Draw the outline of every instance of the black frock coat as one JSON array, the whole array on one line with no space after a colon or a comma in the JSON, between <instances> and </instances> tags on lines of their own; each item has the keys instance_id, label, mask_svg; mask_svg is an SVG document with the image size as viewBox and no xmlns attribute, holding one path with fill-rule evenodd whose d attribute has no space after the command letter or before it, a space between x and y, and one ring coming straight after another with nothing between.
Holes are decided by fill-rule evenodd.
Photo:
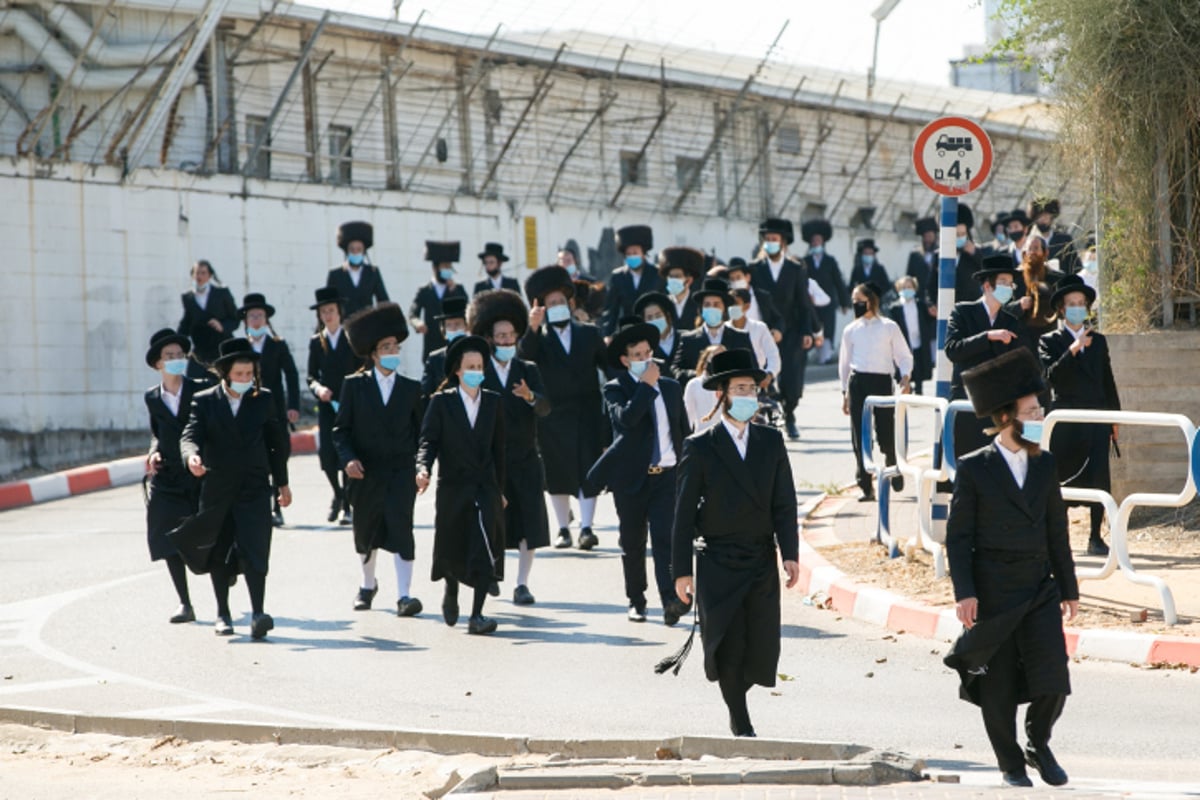
<instances>
[{"instance_id":1,"label":"black frock coat","mask_svg":"<svg viewBox=\"0 0 1200 800\"><path fill-rule=\"evenodd\" d=\"M641 296L653 292L665 292L665 282L652 265L645 263L641 270L642 274L636 287L634 281L634 272L624 265L614 269L608 280L602 321L604 334L610 336L618 329L620 320L633 314L634 305ZM691 324L682 320L681 324Z\"/></svg>"},{"instance_id":2,"label":"black frock coat","mask_svg":"<svg viewBox=\"0 0 1200 800\"><path fill-rule=\"evenodd\" d=\"M267 574L272 532L272 485L279 487L288 485L286 429L275 413L275 403L267 389L243 395L235 418L222 383L194 395L190 416L181 436L179 453L184 464L193 455L199 454L208 471L201 479L198 511L168 534L191 570L199 575L210 571L215 563L239 564L242 569Z\"/></svg>"},{"instance_id":3,"label":"black frock coat","mask_svg":"<svg viewBox=\"0 0 1200 800\"><path fill-rule=\"evenodd\" d=\"M358 285L354 285L347 267L339 266L329 270L326 287L335 288L343 299L343 319L357 311L375 304L388 301L389 297L379 268L370 264L364 264L361 268L362 273Z\"/></svg>"},{"instance_id":4,"label":"black frock coat","mask_svg":"<svg viewBox=\"0 0 1200 800\"><path fill-rule=\"evenodd\" d=\"M749 427L746 460L742 459L723 422L685 439L679 469L672 541L672 573L675 578L693 575L693 551L695 547L695 587L707 679L717 681L721 666L728 668L738 664L721 664L717 656L739 658L744 681L774 687L780 650L780 586L776 547L784 561L798 560L797 506L791 468L780 431L753 423Z\"/></svg>"},{"instance_id":5,"label":"black frock coat","mask_svg":"<svg viewBox=\"0 0 1200 800\"><path fill-rule=\"evenodd\" d=\"M195 298L193 290L182 294L183 315L177 329L178 334L188 336L192 342L192 355L206 365L211 364L219 355L219 344L233 335L239 324L238 306L230 290L226 287L211 285L208 291L210 295L205 308L201 308ZM215 330L207 323L214 318L221 324L221 332Z\"/></svg>"},{"instance_id":6,"label":"black frock coat","mask_svg":"<svg viewBox=\"0 0 1200 800\"><path fill-rule=\"evenodd\" d=\"M702 353L710 344L706 328L702 327L686 332L678 337L680 341L672 366L672 375L684 386L696 376L696 367ZM728 350L737 349L745 349L753 352L753 345L748 333L722 324L721 344Z\"/></svg>"},{"instance_id":7,"label":"black frock coat","mask_svg":"<svg viewBox=\"0 0 1200 800\"><path fill-rule=\"evenodd\" d=\"M1040 695L1070 693L1068 662L1060 605L1063 600L1078 600L1079 594L1068 534L1067 516L1056 475L1055 456L1046 451L1029 458L1025 487L1019 487L994 442L960 459L947 525L946 548L956 600L974 597L979 601L976 625L961 634L943 661L960 674L962 699L979 704L976 674L1009 639L1016 643L1021 663L1018 692L1020 703Z\"/></svg>"},{"instance_id":8,"label":"black frock coat","mask_svg":"<svg viewBox=\"0 0 1200 800\"><path fill-rule=\"evenodd\" d=\"M356 552L366 559L376 548L396 553L407 561L416 557L413 530L416 495L415 462L423 413L419 384L415 380L396 374L392 391L385 407L374 369L346 377L343 383L332 436L342 469L357 458L363 465L363 478L346 480L349 500L354 510L353 527Z\"/></svg>"},{"instance_id":9,"label":"black frock coat","mask_svg":"<svg viewBox=\"0 0 1200 800\"><path fill-rule=\"evenodd\" d=\"M805 262L786 256L777 281L773 278L768 261L764 258L749 265L753 287L768 294L779 316L783 337L779 344L781 367L777 382L784 397L798 400L802 396L807 361L803 338L822 328L822 323L809 295L808 282L810 278ZM834 293L830 293L832 307L837 301ZM825 334L832 337L832 327Z\"/></svg>"},{"instance_id":10,"label":"black frock coat","mask_svg":"<svg viewBox=\"0 0 1200 800\"><path fill-rule=\"evenodd\" d=\"M911 302L915 304L920 345L913 352L914 364L911 377L914 382L929 380L932 376L931 352L929 348L932 325L927 325L926 320L934 321L928 312L929 307L918 294ZM887 314L900 328L906 343L910 341L904 302L898 301L888 307Z\"/></svg>"},{"instance_id":11,"label":"black frock coat","mask_svg":"<svg viewBox=\"0 0 1200 800\"><path fill-rule=\"evenodd\" d=\"M426 400L438 391L445 378L445 364L447 347L444 346L428 354L425 360L422 378L420 382L422 397Z\"/></svg>"},{"instance_id":12,"label":"black frock coat","mask_svg":"<svg viewBox=\"0 0 1200 800\"><path fill-rule=\"evenodd\" d=\"M501 398L494 392L481 390L480 407L475 425L471 428L464 403L456 386L437 393L431 398L423 418L416 467L431 473L435 460L438 464L435 506L435 532L431 580L450 578L472 587L486 586L503 578L505 538L502 492L505 480L504 417Z\"/></svg>"},{"instance_id":13,"label":"black frock coat","mask_svg":"<svg viewBox=\"0 0 1200 800\"><path fill-rule=\"evenodd\" d=\"M506 548L517 549L523 540L530 549L549 546L550 532L543 490L545 473L538 447L538 421L550 413L551 408L537 364L514 358L510 363L506 382L502 385L493 360L489 358L486 363L483 387L501 396L504 410L505 496L507 503L505 514ZM514 394L513 389L522 379L534 394L532 405Z\"/></svg>"},{"instance_id":14,"label":"black frock coat","mask_svg":"<svg viewBox=\"0 0 1200 800\"><path fill-rule=\"evenodd\" d=\"M945 351L947 358L952 362L951 399L967 399L961 375L963 371L979 365L1008 351L1023 345L1022 322L1003 307L998 310L994 325L990 324L987 311L982 301L957 303L951 312L948 324ZM989 437L982 431L991 425L990 421L977 419L970 410L957 414L954 428L956 456L972 452L988 443ZM1010 344L987 339L987 333L993 329L1007 329L1015 334Z\"/></svg>"},{"instance_id":15,"label":"black frock coat","mask_svg":"<svg viewBox=\"0 0 1200 800\"><path fill-rule=\"evenodd\" d=\"M336 471L341 468L333 438L333 430L336 418L335 404L340 405L340 396L344 378L364 366L364 362L354 355L343 328L339 333L336 347L331 347L327 333L324 329L310 338L307 374L307 384L310 390L318 383L331 389L332 399L329 403L318 400L318 451L320 466L323 471Z\"/></svg>"},{"instance_id":16,"label":"black frock coat","mask_svg":"<svg viewBox=\"0 0 1200 800\"><path fill-rule=\"evenodd\" d=\"M885 298L893 292L893 287L885 266L877 260L869 268L865 267L860 259L856 259L856 262L852 270L849 287L852 288L862 283L871 283L878 290L880 298Z\"/></svg>"},{"instance_id":17,"label":"black frock coat","mask_svg":"<svg viewBox=\"0 0 1200 800\"><path fill-rule=\"evenodd\" d=\"M513 291L518 294L522 293L521 286L517 279L509 276L502 276L500 289L505 289ZM495 290L490 278L485 278L476 282L473 288L472 294L474 295L484 291Z\"/></svg>"},{"instance_id":18,"label":"black frock coat","mask_svg":"<svg viewBox=\"0 0 1200 800\"><path fill-rule=\"evenodd\" d=\"M432 351L445 347L447 343L442 333L440 321L435 318L442 313L442 303L444 299L458 297L466 301L468 297L465 287L457 283L451 288L446 288L442 298L438 298L435 281L431 281L419 288L411 304L408 319L421 319L427 328L423 336L422 357L423 362Z\"/></svg>"},{"instance_id":19,"label":"black frock coat","mask_svg":"<svg viewBox=\"0 0 1200 800\"><path fill-rule=\"evenodd\" d=\"M277 416L286 424L286 412L290 410L299 411L300 407L298 370L287 342L267 335L264 341L260 359L260 372L263 384L269 390L276 405Z\"/></svg>"},{"instance_id":20,"label":"black frock coat","mask_svg":"<svg viewBox=\"0 0 1200 800\"><path fill-rule=\"evenodd\" d=\"M180 454L180 439L190 415L190 406L195 393L204 389L204 384L185 378L181 384L178 416L173 414L162 399L161 383L147 390L144 396L152 436L148 456L158 453L162 460L157 472L145 478L147 535L151 560L158 560L177 554L177 549L165 535L197 510L198 494L198 482L187 469Z\"/></svg>"},{"instance_id":21,"label":"black frock coat","mask_svg":"<svg viewBox=\"0 0 1200 800\"><path fill-rule=\"evenodd\" d=\"M547 324L540 330L530 329L520 338L517 355L523 360L534 362L540 370L551 407L550 413L538 420L538 437L546 474L545 489L551 494L577 495L584 486L587 472L601 454L609 428L602 401L600 376L608 367L606 347L598 328L589 324L570 322L571 350L567 353L558 334Z\"/></svg>"},{"instance_id":22,"label":"black frock coat","mask_svg":"<svg viewBox=\"0 0 1200 800\"><path fill-rule=\"evenodd\" d=\"M1051 390L1051 409L1079 409L1120 410L1120 402L1111 364L1106 338L1098 332L1092 332L1092 344L1075 357L1069 352L1075 338L1067 328L1061 327L1042 336L1039 345L1039 356ZM1109 452L1112 426L1105 424L1060 423L1052 430L1050 448L1055 455L1060 485L1111 491Z\"/></svg>"}]
</instances>

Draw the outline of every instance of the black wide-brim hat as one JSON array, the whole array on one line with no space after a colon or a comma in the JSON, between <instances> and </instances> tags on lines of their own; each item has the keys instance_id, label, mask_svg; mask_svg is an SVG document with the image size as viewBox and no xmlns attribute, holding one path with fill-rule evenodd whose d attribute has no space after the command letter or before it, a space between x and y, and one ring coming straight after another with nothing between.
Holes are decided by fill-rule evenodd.
<instances>
[{"instance_id":1,"label":"black wide-brim hat","mask_svg":"<svg viewBox=\"0 0 1200 800\"><path fill-rule=\"evenodd\" d=\"M437 321L443 321L448 319L465 318L467 311L467 299L463 297L452 297L442 300L442 311L433 318Z\"/></svg>"},{"instance_id":2,"label":"black wide-brim hat","mask_svg":"<svg viewBox=\"0 0 1200 800\"><path fill-rule=\"evenodd\" d=\"M916 235L922 235L927 232L938 233L940 228L937 220L932 217L923 217L916 220L914 227Z\"/></svg>"},{"instance_id":3,"label":"black wide-brim hat","mask_svg":"<svg viewBox=\"0 0 1200 800\"><path fill-rule=\"evenodd\" d=\"M373 244L373 227L370 223L363 221L350 221L342 224L338 227L336 237L337 247L345 252L352 241L358 241L362 243L365 249L370 249Z\"/></svg>"},{"instance_id":4,"label":"black wide-brim hat","mask_svg":"<svg viewBox=\"0 0 1200 800\"><path fill-rule=\"evenodd\" d=\"M492 349L484 338L474 335L468 335L457 338L447 348L445 362L445 377L449 378L454 376L464 355L469 352L476 352L480 353L485 362L491 357Z\"/></svg>"},{"instance_id":5,"label":"black wide-brim hat","mask_svg":"<svg viewBox=\"0 0 1200 800\"><path fill-rule=\"evenodd\" d=\"M533 271L526 280L524 289L529 302L542 301L546 295L554 291L562 291L568 299L574 296L575 287L570 275L565 268L555 265L542 267Z\"/></svg>"},{"instance_id":6,"label":"black wide-brim hat","mask_svg":"<svg viewBox=\"0 0 1200 800\"><path fill-rule=\"evenodd\" d=\"M640 318L644 317L644 312L647 306L654 305L662 309L674 328L677 321L677 313L675 305L669 296L662 292L648 292L637 299L634 304L633 311L634 315Z\"/></svg>"},{"instance_id":7,"label":"black wide-brim hat","mask_svg":"<svg viewBox=\"0 0 1200 800\"><path fill-rule=\"evenodd\" d=\"M990 227L993 231L998 226L1003 226L1006 228L1008 223L1012 218L1010 214L1006 211L997 211L990 217Z\"/></svg>"},{"instance_id":8,"label":"black wide-brim hat","mask_svg":"<svg viewBox=\"0 0 1200 800\"><path fill-rule=\"evenodd\" d=\"M503 244L492 242L487 242L485 246L484 250L478 254L478 259L482 259L489 255L497 258L500 263L509 261L509 256L504 253Z\"/></svg>"},{"instance_id":9,"label":"black wide-brim hat","mask_svg":"<svg viewBox=\"0 0 1200 800\"><path fill-rule=\"evenodd\" d=\"M782 236L786 244L791 245L794 241L794 229L790 220L779 218L767 218L760 223L758 231L760 237L766 234L771 233L778 234Z\"/></svg>"},{"instance_id":10,"label":"black wide-brim hat","mask_svg":"<svg viewBox=\"0 0 1200 800\"><path fill-rule=\"evenodd\" d=\"M620 357L625 356L627 346L642 341L649 342L652 352L659 340L659 330L653 325L644 321L638 316L629 316L621 319L619 328L612 336L607 348L610 365L615 369L625 369L624 365L620 362Z\"/></svg>"},{"instance_id":11,"label":"black wide-brim hat","mask_svg":"<svg viewBox=\"0 0 1200 800\"><path fill-rule=\"evenodd\" d=\"M1015 278L1019 270L1013 261L1011 256L1005 253L995 253L983 257L981 265L981 269L973 273L973 278L979 282L983 282L1000 274L1010 274Z\"/></svg>"},{"instance_id":12,"label":"black wide-brim hat","mask_svg":"<svg viewBox=\"0 0 1200 800\"><path fill-rule=\"evenodd\" d=\"M1067 294L1078 292L1084 294L1089 309L1096 300L1096 291L1090 286L1077 274L1065 275L1059 280L1051 297L1051 306L1056 307L1064 300Z\"/></svg>"},{"instance_id":13,"label":"black wide-brim hat","mask_svg":"<svg viewBox=\"0 0 1200 800\"><path fill-rule=\"evenodd\" d=\"M398 343L403 343L410 334L404 312L398 304L391 302L385 302L357 311L342 323L352 350L359 359L368 359L380 340L391 336L396 337Z\"/></svg>"},{"instance_id":14,"label":"black wide-brim hat","mask_svg":"<svg viewBox=\"0 0 1200 800\"><path fill-rule=\"evenodd\" d=\"M1037 358L1025 346L1017 348L963 372L962 379L969 399L978 418L987 418L1002 408L1027 396L1044 392L1046 387Z\"/></svg>"},{"instance_id":15,"label":"black wide-brim hat","mask_svg":"<svg viewBox=\"0 0 1200 800\"><path fill-rule=\"evenodd\" d=\"M707 373L703 380L703 388L710 391L717 390L722 383L737 377L752 377L757 385L766 377L765 371L758 367L754 354L750 349L736 348L717 353L708 361Z\"/></svg>"},{"instance_id":16,"label":"black wide-brim hat","mask_svg":"<svg viewBox=\"0 0 1200 800\"><path fill-rule=\"evenodd\" d=\"M171 344L179 344L186 355L190 353L191 347L189 337L179 334L174 330L167 327L156 332L150 337L149 348L146 353L146 362L149 367L156 369L156 365L161 356L162 349Z\"/></svg>"},{"instance_id":17,"label":"black wide-brim hat","mask_svg":"<svg viewBox=\"0 0 1200 800\"><path fill-rule=\"evenodd\" d=\"M499 321L507 321L512 324L518 338L526 332L528 325L528 310L519 293L506 289L484 291L474 295L466 312L466 324L471 334L482 337L491 337L494 324Z\"/></svg>"},{"instance_id":18,"label":"black wide-brim hat","mask_svg":"<svg viewBox=\"0 0 1200 800\"><path fill-rule=\"evenodd\" d=\"M664 279L672 269L681 269L695 281L701 279L705 271L706 255L698 249L684 246L674 246L662 249L659 253L658 266L659 273Z\"/></svg>"},{"instance_id":19,"label":"black wide-brim hat","mask_svg":"<svg viewBox=\"0 0 1200 800\"><path fill-rule=\"evenodd\" d=\"M616 236L616 249L623 254L628 246L633 245L641 246L643 252L647 252L653 248L653 236L652 227L645 225L632 225L618 229Z\"/></svg>"},{"instance_id":20,"label":"black wide-brim hat","mask_svg":"<svg viewBox=\"0 0 1200 800\"><path fill-rule=\"evenodd\" d=\"M1028 229L1032 222L1025 209L1017 208L1009 212L1009 221L1017 221L1021 223L1024 228Z\"/></svg>"},{"instance_id":21,"label":"black wide-brim hat","mask_svg":"<svg viewBox=\"0 0 1200 800\"><path fill-rule=\"evenodd\" d=\"M813 237L819 235L822 237L824 242L828 242L832 237L833 233L831 225L829 221L825 219L811 219L801 224L801 235L804 242L810 244Z\"/></svg>"},{"instance_id":22,"label":"black wide-brim hat","mask_svg":"<svg viewBox=\"0 0 1200 800\"><path fill-rule=\"evenodd\" d=\"M856 253L861 254L864 249L870 249L878 253L878 250L875 240L872 238L866 238L858 241L856 245Z\"/></svg>"},{"instance_id":23,"label":"black wide-brim hat","mask_svg":"<svg viewBox=\"0 0 1200 800\"><path fill-rule=\"evenodd\" d=\"M460 258L460 241L432 241L426 240L425 260L434 264L443 263L457 263Z\"/></svg>"},{"instance_id":24,"label":"black wide-brim hat","mask_svg":"<svg viewBox=\"0 0 1200 800\"><path fill-rule=\"evenodd\" d=\"M323 305L337 303L340 307L344 304L345 300L334 287L323 287L315 290L315 296L316 302L309 306L310 310L317 310Z\"/></svg>"},{"instance_id":25,"label":"black wide-brim hat","mask_svg":"<svg viewBox=\"0 0 1200 800\"><path fill-rule=\"evenodd\" d=\"M722 300L726 308L733 302L729 289L729 282L721 278L708 277L704 280L699 290L694 290L691 295L699 309L703 301L706 297L717 297Z\"/></svg>"},{"instance_id":26,"label":"black wide-brim hat","mask_svg":"<svg viewBox=\"0 0 1200 800\"><path fill-rule=\"evenodd\" d=\"M248 311L256 308L263 309L266 313L268 318L272 317L275 313L275 308L266 302L264 294L259 293L245 294L242 305L238 310L239 317L243 319Z\"/></svg>"},{"instance_id":27,"label":"black wide-brim hat","mask_svg":"<svg viewBox=\"0 0 1200 800\"><path fill-rule=\"evenodd\" d=\"M219 344L219 357L214 360L213 366L219 369L223 369L237 361L244 360L256 362L260 361L260 354L254 350L248 338L238 337L224 340Z\"/></svg>"}]
</instances>

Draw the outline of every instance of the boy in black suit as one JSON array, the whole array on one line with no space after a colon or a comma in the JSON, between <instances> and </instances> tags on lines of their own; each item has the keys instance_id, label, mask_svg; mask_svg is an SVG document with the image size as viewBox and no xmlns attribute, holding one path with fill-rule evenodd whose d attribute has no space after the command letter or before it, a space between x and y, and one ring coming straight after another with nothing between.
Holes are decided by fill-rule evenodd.
<instances>
[{"instance_id":1,"label":"boy in black suit","mask_svg":"<svg viewBox=\"0 0 1200 800\"><path fill-rule=\"evenodd\" d=\"M343 263L329 270L326 286L335 289L344 301L344 313L348 315L377 303L387 302L389 298L379 269L369 262L366 252L373 246L373 227L365 221L352 221L340 225L337 232L337 245L346 256Z\"/></svg>"},{"instance_id":2,"label":"boy in black suit","mask_svg":"<svg viewBox=\"0 0 1200 800\"><path fill-rule=\"evenodd\" d=\"M502 244L494 242L487 242L483 251L478 254L488 278L478 281L474 286L472 295L478 294L483 291L505 289L520 293L520 283L514 278L502 275L502 265L510 259L504 252Z\"/></svg>"},{"instance_id":3,"label":"boy in black suit","mask_svg":"<svg viewBox=\"0 0 1200 800\"><path fill-rule=\"evenodd\" d=\"M409 309L409 323L413 331L423 334L422 361L426 360L431 352L443 347L448 343L435 323L443 312L443 302L453 298L460 298L464 303L468 300L465 288L457 283L454 265L460 258L460 243L456 241L426 241L426 259L430 262L433 273L431 281L419 288Z\"/></svg>"},{"instance_id":4,"label":"boy in black suit","mask_svg":"<svg viewBox=\"0 0 1200 800\"><path fill-rule=\"evenodd\" d=\"M653 231L648 225L633 225L618 229L616 237L616 247L623 257L623 264L612 271L608 281L602 332L607 336L615 332L621 319L631 314L635 301L645 293L664 291L665 283L653 268L647 269L649 253L653 246Z\"/></svg>"}]
</instances>

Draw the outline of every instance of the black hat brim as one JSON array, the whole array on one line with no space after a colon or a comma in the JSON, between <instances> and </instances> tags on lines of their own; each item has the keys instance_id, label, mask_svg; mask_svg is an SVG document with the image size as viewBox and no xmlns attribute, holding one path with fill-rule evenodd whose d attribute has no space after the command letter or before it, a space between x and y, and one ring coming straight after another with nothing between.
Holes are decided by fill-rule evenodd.
<instances>
[{"instance_id":1,"label":"black hat brim","mask_svg":"<svg viewBox=\"0 0 1200 800\"><path fill-rule=\"evenodd\" d=\"M221 369L238 361L251 361L257 363L261 360L261 355L252 349L232 353L216 358L213 362L214 367Z\"/></svg>"},{"instance_id":2,"label":"black hat brim","mask_svg":"<svg viewBox=\"0 0 1200 800\"><path fill-rule=\"evenodd\" d=\"M752 377L756 384L760 384L766 377L766 372L758 368L747 368L731 370L707 376L703 379L703 388L710 391L714 391L718 389L723 382L739 377Z\"/></svg>"},{"instance_id":3,"label":"black hat brim","mask_svg":"<svg viewBox=\"0 0 1200 800\"><path fill-rule=\"evenodd\" d=\"M485 362L492 355L492 350L486 339L473 335L466 335L454 340L447 348L445 362L445 377L449 378L456 372L464 355L468 352L477 352L481 354Z\"/></svg>"},{"instance_id":4,"label":"black hat brim","mask_svg":"<svg viewBox=\"0 0 1200 800\"><path fill-rule=\"evenodd\" d=\"M161 356L162 349L171 344L179 344L183 349L186 355L190 354L191 346L188 336L177 334L168 337L164 337L155 341L146 352L146 362L149 367L156 369L157 362Z\"/></svg>"},{"instance_id":5,"label":"black hat brim","mask_svg":"<svg viewBox=\"0 0 1200 800\"><path fill-rule=\"evenodd\" d=\"M1084 283L1071 283L1070 285L1058 287L1051 297L1051 307L1057 307L1059 303L1063 301L1068 294L1075 293L1080 293L1084 294L1089 308L1094 304L1097 297L1096 290Z\"/></svg>"},{"instance_id":6,"label":"black hat brim","mask_svg":"<svg viewBox=\"0 0 1200 800\"><path fill-rule=\"evenodd\" d=\"M269 318L273 317L275 313L275 308L266 302L261 304L252 304L243 306L238 309L239 318L244 318L247 312L254 309L263 309Z\"/></svg>"}]
</instances>

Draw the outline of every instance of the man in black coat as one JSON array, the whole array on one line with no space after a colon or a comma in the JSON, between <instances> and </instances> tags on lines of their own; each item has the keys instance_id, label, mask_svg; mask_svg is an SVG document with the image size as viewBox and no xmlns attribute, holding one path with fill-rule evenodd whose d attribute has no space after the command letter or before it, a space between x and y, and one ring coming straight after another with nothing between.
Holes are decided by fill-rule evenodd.
<instances>
[{"instance_id":1,"label":"man in black coat","mask_svg":"<svg viewBox=\"0 0 1200 800\"><path fill-rule=\"evenodd\" d=\"M700 283L704 274L705 254L697 248L679 246L663 248L659 254L658 273L664 283L665 291L673 307L676 323L675 327L682 332L693 330L699 326L699 309L695 298L694 287ZM634 304L634 314L638 304Z\"/></svg>"},{"instance_id":2,"label":"man in black coat","mask_svg":"<svg viewBox=\"0 0 1200 800\"><path fill-rule=\"evenodd\" d=\"M1006 255L993 255L984 260L982 269L974 275L982 286L983 296L979 301L957 303L948 321L945 354L952 363L951 399L967 399L962 377L964 371L1021 346L1022 322L1002 306L1010 300L1013 290L1015 271ZM984 446L989 439L984 432L986 425L961 412L956 418L954 428L956 457Z\"/></svg>"},{"instance_id":3,"label":"man in black coat","mask_svg":"<svg viewBox=\"0 0 1200 800\"><path fill-rule=\"evenodd\" d=\"M424 408L419 383L396 373L400 365L400 346L409 335L402 308L390 301L360 311L346 319L345 332L356 356L371 364L371 368L345 378L333 432L335 447L348 479L348 490L353 509L354 544L362 565L363 579L354 602L354 610L369 610L379 589L376 570L378 548L392 553L397 580L397 616L408 617L421 613L422 601L410 595L415 556L413 529L416 494L416 457Z\"/></svg>"},{"instance_id":4,"label":"man in black coat","mask_svg":"<svg viewBox=\"0 0 1200 800\"><path fill-rule=\"evenodd\" d=\"M467 333L466 315L468 303L465 297L451 297L443 301L441 311L433 318L447 344L427 354L424 361L424 370L420 384L423 398L427 399L437 392L446 376L445 367L446 353L449 343Z\"/></svg>"},{"instance_id":5,"label":"man in black coat","mask_svg":"<svg viewBox=\"0 0 1200 800\"><path fill-rule=\"evenodd\" d=\"M647 605L646 544L649 530L656 583L666 625L673 626L691 606L676 599L671 572L671 535L678 460L681 456L684 437L690 429L679 383L663 375L652 354L659 335L656 327L635 317L627 318L608 346L609 361L617 376L604 385L604 401L613 429L614 441L588 473L589 482L611 490L619 519L619 535L629 620L644 623Z\"/></svg>"},{"instance_id":6,"label":"man in black coat","mask_svg":"<svg viewBox=\"0 0 1200 800\"><path fill-rule=\"evenodd\" d=\"M722 412L720 422L685 440L675 508L672 557L677 596L683 601L696 597L707 679L718 682L728 710L731 732L736 736L755 736L746 704L746 694L752 685L775 686L780 650L780 587L778 561L781 556L789 588L796 584L799 575L797 510L792 471L783 437L776 429L749 423L758 409L757 390L765 376L750 350L730 350L714 355L703 388L717 391ZM681 655L659 665L664 670Z\"/></svg>"},{"instance_id":7,"label":"man in black coat","mask_svg":"<svg viewBox=\"0 0 1200 800\"><path fill-rule=\"evenodd\" d=\"M831 224L826 219L810 219L801 225L801 237L810 247L803 260L806 266L809 279L813 281L831 298L831 302L817 311L825 341L820 350L822 363L829 363L834 360L837 349L835 337L836 327L836 316L839 308L844 314L850 311L850 290L836 258L826 252L826 246L833 233Z\"/></svg>"},{"instance_id":8,"label":"man in black coat","mask_svg":"<svg viewBox=\"0 0 1200 800\"><path fill-rule=\"evenodd\" d=\"M528 584L536 550L550 545L548 520L543 492L545 474L538 446L538 420L550 414L551 404L546 396L540 370L535 363L517 358L517 343L528 328L528 310L519 294L502 289L482 291L474 296L467 313L467 322L472 335L482 337L491 345L492 353L485 363L485 377L482 388L501 395L504 411L505 536L507 549L518 551L518 573L512 601L518 605L531 605L536 602Z\"/></svg>"},{"instance_id":9,"label":"man in black coat","mask_svg":"<svg viewBox=\"0 0 1200 800\"><path fill-rule=\"evenodd\" d=\"M759 259L749 265L753 287L769 294L782 319L782 338L780 342L781 370L778 382L784 401L785 421L789 438L800 438L795 422L795 409L803 393L807 352L813 345L813 322L817 317L809 292L809 272L805 262L793 258L786 249L795 241L791 221L771 218L760 223L759 232L762 243Z\"/></svg>"},{"instance_id":10,"label":"man in black coat","mask_svg":"<svg viewBox=\"0 0 1200 800\"><path fill-rule=\"evenodd\" d=\"M977 416L992 421L995 441L960 459L947 525L946 546L959 619L966 629L943 660L961 676L960 697L979 706L1005 785L1032 787L1024 764L1034 766L1047 784L1064 785L1068 778L1048 747L1054 725L1063 709L1070 687L1063 617L1073 620L1078 610L1078 587L1069 542L1067 516L1058 481L1054 455L1040 449L1042 411L1037 395L1046 390L1037 360L1026 348L1019 348L963 373L965 387ZM1028 743L1023 752L1017 740L1016 716L1019 703L1030 703L1024 722Z\"/></svg>"},{"instance_id":11,"label":"man in black coat","mask_svg":"<svg viewBox=\"0 0 1200 800\"><path fill-rule=\"evenodd\" d=\"M487 277L476 282L472 292L472 296L484 291L503 289L513 291L520 295L520 285L517 279L502 275L502 265L510 260L508 255L504 253L503 244L494 242L487 242L483 251L478 254Z\"/></svg>"},{"instance_id":12,"label":"man in black coat","mask_svg":"<svg viewBox=\"0 0 1200 800\"><path fill-rule=\"evenodd\" d=\"M192 344L192 357L206 368L218 357L220 343L231 337L238 326L237 304L229 288L217 284L215 271L207 260L200 259L190 268L194 287L181 295L183 315L177 328L178 334L190 337Z\"/></svg>"},{"instance_id":13,"label":"man in black coat","mask_svg":"<svg viewBox=\"0 0 1200 800\"><path fill-rule=\"evenodd\" d=\"M879 298L886 298L892 291L892 285L886 269L877 259L877 249L874 239L860 239L856 245L856 259L851 275L850 286L853 287L863 283L870 283L878 290Z\"/></svg>"},{"instance_id":14,"label":"man in black coat","mask_svg":"<svg viewBox=\"0 0 1200 800\"><path fill-rule=\"evenodd\" d=\"M616 330L621 319L632 314L634 304L641 295L651 292L662 292L665 287L663 281L650 263L648 254L653 247L653 231L648 225L633 225L618 229L616 237L616 247L623 257L623 265L613 270L608 280L602 329L605 336L611 336Z\"/></svg>"},{"instance_id":15,"label":"man in black coat","mask_svg":"<svg viewBox=\"0 0 1200 800\"><path fill-rule=\"evenodd\" d=\"M465 288L456 282L454 265L460 258L460 242L446 242L426 241L425 257L431 264L434 278L418 290L409 309L409 324L414 331L423 335L422 358L423 363L432 351L444 347L447 343L436 321L443 312L442 305L445 300L458 297L465 303L468 298Z\"/></svg>"},{"instance_id":16,"label":"man in black coat","mask_svg":"<svg viewBox=\"0 0 1200 800\"><path fill-rule=\"evenodd\" d=\"M342 224L337 230L337 245L345 255L343 263L329 270L326 286L335 289L344 300L346 316L363 308L389 300L381 273L376 266L368 262L366 252L373 246L373 228L368 222L355 221Z\"/></svg>"},{"instance_id":17,"label":"man in black coat","mask_svg":"<svg viewBox=\"0 0 1200 800\"><path fill-rule=\"evenodd\" d=\"M572 299L575 287L565 269L551 265L534 271L525 282L526 295L531 304L528 329L518 343L518 354L521 359L535 363L541 372L552 411L538 421L538 435L546 473L545 489L549 495L559 529L555 547L564 548L572 545L569 527L571 497L578 497L581 527L578 547L589 551L599 543L592 527L597 491L585 485L587 472L602 452L606 426L598 374L607 369L608 363L604 340L596 326L572 321Z\"/></svg>"},{"instance_id":18,"label":"man in black coat","mask_svg":"<svg viewBox=\"0 0 1200 800\"><path fill-rule=\"evenodd\" d=\"M692 294L698 304L703 323L698 328L680 335L680 344L672 368L675 378L684 386L696 376L696 368L701 354L707 347L720 344L727 349L752 349L752 343L748 333L736 330L726 325L728 307L735 302L729 292L729 283L719 278L706 278L700 289Z\"/></svg>"},{"instance_id":19,"label":"man in black coat","mask_svg":"<svg viewBox=\"0 0 1200 800\"><path fill-rule=\"evenodd\" d=\"M888 308L888 315L900 328L913 354L914 362L912 377L913 392L921 395L924 381L932 378L932 367L929 343L935 331L935 322L928 312L928 308L917 287L915 279L906 275L896 282L899 299Z\"/></svg>"}]
</instances>

